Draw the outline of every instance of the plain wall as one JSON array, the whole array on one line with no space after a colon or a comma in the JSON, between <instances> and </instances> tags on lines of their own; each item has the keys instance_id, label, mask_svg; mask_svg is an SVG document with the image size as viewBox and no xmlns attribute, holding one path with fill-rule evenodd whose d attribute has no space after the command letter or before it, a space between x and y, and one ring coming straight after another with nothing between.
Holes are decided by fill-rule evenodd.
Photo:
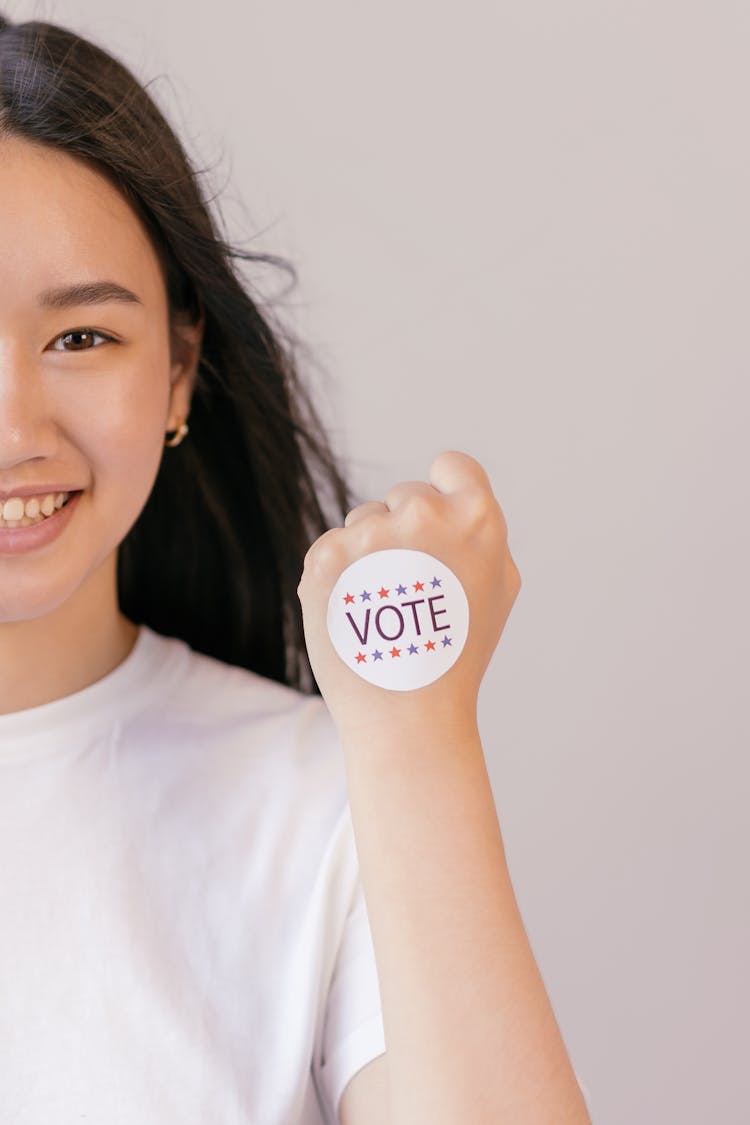
<instances>
[{"instance_id":1,"label":"plain wall","mask_svg":"<svg viewBox=\"0 0 750 1125\"><path fill-rule=\"evenodd\" d=\"M748 395L750 7L739 2L527 1L522 4L255 0L191 6L172 0L3 3L9 17L47 19L73 27L120 56L150 88L201 167L209 166L231 234L250 248L287 255L300 277L285 307L321 366L309 371L325 418L363 499L380 498L398 480L425 479L431 459L443 449L462 448L484 464L504 512L523 586L482 686L479 720L512 875L528 933L574 1065L587 1088L597 1125L740 1125L748 1121L748 829L749 517ZM283 274L264 271L273 292L288 283Z\"/></svg>"}]
</instances>

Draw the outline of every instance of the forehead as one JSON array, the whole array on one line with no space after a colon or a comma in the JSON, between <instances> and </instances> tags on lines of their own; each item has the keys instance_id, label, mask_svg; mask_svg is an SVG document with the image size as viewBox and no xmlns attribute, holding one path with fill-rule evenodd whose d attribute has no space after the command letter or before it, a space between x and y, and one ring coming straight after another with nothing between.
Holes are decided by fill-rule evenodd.
<instances>
[{"instance_id":1,"label":"forehead","mask_svg":"<svg viewBox=\"0 0 750 1125\"><path fill-rule=\"evenodd\" d=\"M162 300L162 280L158 260L139 218L112 183L84 161L54 149L15 138L0 138L0 291L4 297L15 293L25 300L51 285L110 276L136 289L145 301Z\"/></svg>"}]
</instances>

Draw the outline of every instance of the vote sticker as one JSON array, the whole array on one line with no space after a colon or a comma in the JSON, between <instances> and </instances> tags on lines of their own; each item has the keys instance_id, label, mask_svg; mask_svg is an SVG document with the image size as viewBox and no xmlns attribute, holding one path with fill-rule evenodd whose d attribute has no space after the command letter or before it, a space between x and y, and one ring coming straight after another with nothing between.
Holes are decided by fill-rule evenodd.
<instances>
[{"instance_id":1,"label":"vote sticker","mask_svg":"<svg viewBox=\"0 0 750 1125\"><path fill-rule=\"evenodd\" d=\"M463 587L454 573L434 556L418 550L397 548L380 550L366 555L349 565L339 576L330 595L327 614L327 625L330 638L340 658L364 680L391 690L411 690L435 681L453 665L462 651L468 634L469 606Z\"/></svg>"}]
</instances>

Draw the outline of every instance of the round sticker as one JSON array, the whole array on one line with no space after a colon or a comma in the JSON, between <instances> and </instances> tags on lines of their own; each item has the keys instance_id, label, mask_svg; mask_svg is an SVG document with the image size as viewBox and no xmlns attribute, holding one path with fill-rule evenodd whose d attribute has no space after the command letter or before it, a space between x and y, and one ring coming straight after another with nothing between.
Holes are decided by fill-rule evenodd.
<instances>
[{"instance_id":1,"label":"round sticker","mask_svg":"<svg viewBox=\"0 0 750 1125\"><path fill-rule=\"evenodd\" d=\"M396 691L415 689L435 681L454 664L463 649L468 632L469 606L463 587L454 573L434 556L418 550L395 548L370 553L350 564L339 576L329 598L327 620L329 636L340 658L361 677L371 683Z\"/></svg>"}]
</instances>

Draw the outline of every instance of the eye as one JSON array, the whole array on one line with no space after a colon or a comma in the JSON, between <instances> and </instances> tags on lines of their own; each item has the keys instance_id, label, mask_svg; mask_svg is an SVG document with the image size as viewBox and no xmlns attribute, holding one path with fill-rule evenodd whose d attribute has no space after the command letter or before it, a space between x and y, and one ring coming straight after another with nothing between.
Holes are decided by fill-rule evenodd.
<instances>
[{"instance_id":1,"label":"eye","mask_svg":"<svg viewBox=\"0 0 750 1125\"><path fill-rule=\"evenodd\" d=\"M85 350L95 350L98 345L93 345L91 342L95 336L108 342L116 342L113 337L89 328L81 328L69 331L57 337L54 343L60 340L66 340L73 339L75 346L71 348L59 348L53 347L53 350L72 351L77 352Z\"/></svg>"}]
</instances>

